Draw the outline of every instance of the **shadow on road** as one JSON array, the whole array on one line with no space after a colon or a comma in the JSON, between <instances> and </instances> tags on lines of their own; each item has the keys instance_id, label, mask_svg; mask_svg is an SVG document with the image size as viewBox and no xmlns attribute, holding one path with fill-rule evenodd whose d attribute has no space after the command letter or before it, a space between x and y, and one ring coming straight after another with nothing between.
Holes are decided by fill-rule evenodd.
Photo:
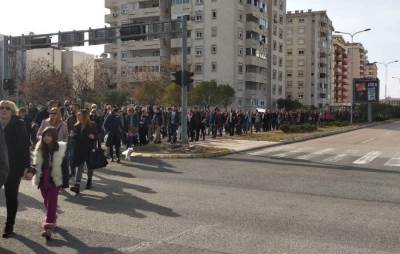
<instances>
[{"instance_id":1,"label":"shadow on road","mask_svg":"<svg viewBox=\"0 0 400 254\"><path fill-rule=\"evenodd\" d=\"M173 209L155 204L133 195L127 191L133 190L148 194L156 194L156 192L150 188L125 182L116 180L111 180L97 174L96 177L100 179L100 181L94 181L92 192L104 193L106 195L94 195L88 194L83 190L80 195L76 197L68 192L63 193L66 197L66 201L78 204L83 206L89 210L113 214L122 214L137 218L146 218L145 214L138 211L152 212L163 216L174 217L180 217L180 215L174 212Z\"/></svg>"},{"instance_id":2,"label":"shadow on road","mask_svg":"<svg viewBox=\"0 0 400 254\"><path fill-rule=\"evenodd\" d=\"M174 166L164 161L159 159L149 158L135 158L134 160L129 162L127 161L122 162L122 165L129 167L133 167L144 171L150 171L163 173L167 173L182 174L182 172L176 171L174 170Z\"/></svg>"},{"instance_id":3,"label":"shadow on road","mask_svg":"<svg viewBox=\"0 0 400 254\"><path fill-rule=\"evenodd\" d=\"M52 240L47 242L47 246L52 247L67 247L76 250L78 254L79 253L91 254L91 253L95 254L102 253L116 253L114 254L122 253L112 248L102 247L91 247L69 233L68 231L61 228L57 228L56 233L60 234L64 239L64 240L56 239L52 239ZM43 253L41 252L36 252L39 253Z\"/></svg>"},{"instance_id":4,"label":"shadow on road","mask_svg":"<svg viewBox=\"0 0 400 254\"><path fill-rule=\"evenodd\" d=\"M49 254L56 254L56 252L51 251L46 248L39 243L29 239L21 235L17 234L15 234L14 238L22 243L27 247L33 251L32 253Z\"/></svg>"},{"instance_id":5,"label":"shadow on road","mask_svg":"<svg viewBox=\"0 0 400 254\"><path fill-rule=\"evenodd\" d=\"M17 253L10 251L1 247L0 248L0 253L3 254L17 254Z\"/></svg>"},{"instance_id":6,"label":"shadow on road","mask_svg":"<svg viewBox=\"0 0 400 254\"><path fill-rule=\"evenodd\" d=\"M44 209L43 208L43 204L39 201L38 200L21 192L19 192L18 196L19 202L18 211L24 211L28 209L28 208L32 208L40 210ZM5 198L4 195L1 199L0 197L0 207L4 207L6 206L5 202ZM5 194L0 194L3 195Z\"/></svg>"}]
</instances>

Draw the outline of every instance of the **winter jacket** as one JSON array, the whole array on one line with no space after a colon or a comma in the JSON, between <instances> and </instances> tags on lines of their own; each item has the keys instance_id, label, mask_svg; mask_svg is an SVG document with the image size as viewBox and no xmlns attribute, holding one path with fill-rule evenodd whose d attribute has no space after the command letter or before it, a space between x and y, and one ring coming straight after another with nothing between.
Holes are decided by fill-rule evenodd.
<instances>
[{"instance_id":1,"label":"winter jacket","mask_svg":"<svg viewBox=\"0 0 400 254\"><path fill-rule=\"evenodd\" d=\"M91 121L89 125L82 129L81 124L75 125L71 135L71 140L74 147L74 154L73 167L76 167L89 160L90 151L96 146L97 136L96 124ZM90 133L96 137L94 139L90 139L89 137Z\"/></svg>"},{"instance_id":2,"label":"winter jacket","mask_svg":"<svg viewBox=\"0 0 400 254\"><path fill-rule=\"evenodd\" d=\"M62 121L56 128L58 133L58 140L66 142L68 139L69 134L68 132L68 128L66 123ZM43 120L37 133L37 139L41 139L40 138L43 132L46 128L51 126L50 123L50 119Z\"/></svg>"},{"instance_id":3,"label":"winter jacket","mask_svg":"<svg viewBox=\"0 0 400 254\"><path fill-rule=\"evenodd\" d=\"M9 178L17 179L22 177L26 169L30 167L30 142L24 122L15 116L13 116L11 120L4 129L4 133L7 145L8 150L9 172Z\"/></svg>"},{"instance_id":4,"label":"winter jacket","mask_svg":"<svg viewBox=\"0 0 400 254\"><path fill-rule=\"evenodd\" d=\"M66 150L66 142L58 142L59 147L57 152L56 150L53 155L50 175L52 180L57 187L63 186L63 174L62 165ZM40 141L36 146L36 147L33 153L33 164L36 169L36 173L32 181L35 186L39 186L43 171L43 161L42 152L40 149Z\"/></svg>"},{"instance_id":5,"label":"winter jacket","mask_svg":"<svg viewBox=\"0 0 400 254\"><path fill-rule=\"evenodd\" d=\"M9 171L8 154L7 145L5 140L4 133L3 129L0 126L0 187L4 185L7 179L7 178Z\"/></svg>"}]
</instances>

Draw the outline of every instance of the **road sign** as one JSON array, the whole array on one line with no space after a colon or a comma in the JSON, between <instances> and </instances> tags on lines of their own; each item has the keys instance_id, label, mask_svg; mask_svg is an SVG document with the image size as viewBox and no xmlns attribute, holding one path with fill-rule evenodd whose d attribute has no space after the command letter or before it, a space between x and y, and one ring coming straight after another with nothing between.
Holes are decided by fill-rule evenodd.
<instances>
[{"instance_id":1,"label":"road sign","mask_svg":"<svg viewBox=\"0 0 400 254\"><path fill-rule=\"evenodd\" d=\"M369 78L363 78L361 79L354 79L353 83L354 99L354 103L358 103L379 102L379 92L380 84L379 79Z\"/></svg>"}]
</instances>

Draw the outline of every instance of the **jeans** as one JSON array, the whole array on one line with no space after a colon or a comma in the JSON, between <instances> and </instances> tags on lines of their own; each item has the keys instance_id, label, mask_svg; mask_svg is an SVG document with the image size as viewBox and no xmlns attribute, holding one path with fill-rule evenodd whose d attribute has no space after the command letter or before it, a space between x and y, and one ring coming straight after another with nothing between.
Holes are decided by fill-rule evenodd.
<instances>
[{"instance_id":1,"label":"jeans","mask_svg":"<svg viewBox=\"0 0 400 254\"><path fill-rule=\"evenodd\" d=\"M76 185L80 186L83 173L83 172L86 166L87 169L88 181L91 181L93 176L93 169L88 169L86 163L83 163L77 167L77 171L75 177L75 185Z\"/></svg>"}]
</instances>

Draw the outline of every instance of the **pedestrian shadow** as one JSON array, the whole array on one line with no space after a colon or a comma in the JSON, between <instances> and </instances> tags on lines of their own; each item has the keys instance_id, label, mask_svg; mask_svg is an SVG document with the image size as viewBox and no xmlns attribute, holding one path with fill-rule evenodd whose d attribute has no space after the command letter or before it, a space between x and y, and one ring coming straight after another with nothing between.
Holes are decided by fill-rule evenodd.
<instances>
[{"instance_id":1,"label":"pedestrian shadow","mask_svg":"<svg viewBox=\"0 0 400 254\"><path fill-rule=\"evenodd\" d=\"M24 245L32 250L32 253L49 254L57 254L57 252L52 251L46 248L39 243L29 239L21 235L17 234L16 234L12 237L14 238L24 244Z\"/></svg>"},{"instance_id":2,"label":"pedestrian shadow","mask_svg":"<svg viewBox=\"0 0 400 254\"><path fill-rule=\"evenodd\" d=\"M19 203L18 207L18 211L24 211L28 209L28 208L32 208L40 210L44 209L43 208L43 204L39 201L38 200L21 192L19 192L18 197ZM4 207L6 206L5 202L5 198L1 198L0 201L0 207Z\"/></svg>"},{"instance_id":3,"label":"pedestrian shadow","mask_svg":"<svg viewBox=\"0 0 400 254\"><path fill-rule=\"evenodd\" d=\"M14 252L8 250L1 247L0 248L0 253L3 254L16 254L18 253Z\"/></svg>"},{"instance_id":4,"label":"pedestrian shadow","mask_svg":"<svg viewBox=\"0 0 400 254\"><path fill-rule=\"evenodd\" d=\"M95 172L99 172L110 175L115 176L117 176L125 178L136 178L136 176L130 173L120 171L113 169L115 168L111 169L106 167L106 168L99 169L95 170Z\"/></svg>"},{"instance_id":5,"label":"pedestrian shadow","mask_svg":"<svg viewBox=\"0 0 400 254\"><path fill-rule=\"evenodd\" d=\"M99 175L95 175L100 181L93 181L93 189L88 193L83 192L78 196L72 195L68 192L64 193L67 202L75 203L83 206L88 210L113 214L123 214L131 217L140 218L146 218L147 216L142 212L150 212L169 217L180 217L180 215L173 211L173 209L152 203L146 200L133 195L127 191L130 190L134 190L148 194L156 194L157 192L149 188L120 181L108 179ZM91 193L101 192L106 195L96 195Z\"/></svg>"},{"instance_id":6,"label":"pedestrian shadow","mask_svg":"<svg viewBox=\"0 0 400 254\"><path fill-rule=\"evenodd\" d=\"M76 237L72 235L66 230L58 227L55 233L60 235L63 239L63 240L55 238L51 240L46 242L46 245L50 247L67 247L77 251L77 253L88 254L113 253L117 254L122 253L122 252L115 250L117 249L106 247L93 247L89 246L80 240ZM38 253L43 253L41 252L35 252Z\"/></svg>"},{"instance_id":7,"label":"pedestrian shadow","mask_svg":"<svg viewBox=\"0 0 400 254\"><path fill-rule=\"evenodd\" d=\"M174 170L174 166L162 160L151 158L135 158L131 161L125 161L121 162L121 164L128 167L132 167L145 171L150 171L164 173L182 174L183 172L176 171Z\"/></svg>"}]
</instances>

